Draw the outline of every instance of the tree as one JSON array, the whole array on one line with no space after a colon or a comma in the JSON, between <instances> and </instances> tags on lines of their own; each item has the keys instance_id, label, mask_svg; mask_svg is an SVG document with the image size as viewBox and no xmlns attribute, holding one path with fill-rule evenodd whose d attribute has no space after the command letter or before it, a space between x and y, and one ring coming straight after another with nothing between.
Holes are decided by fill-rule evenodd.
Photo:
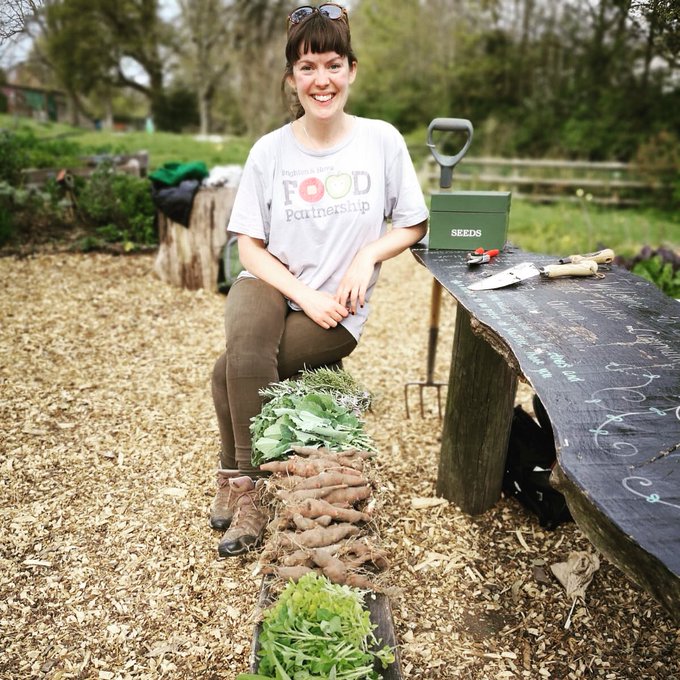
<instances>
[{"instance_id":1,"label":"tree","mask_svg":"<svg viewBox=\"0 0 680 680\"><path fill-rule=\"evenodd\" d=\"M200 118L200 134L209 134L211 130L212 103L218 87L234 61L234 56L231 47L231 25L234 15L232 5L224 0L179 0L181 15L180 39L178 48L188 63L196 93Z\"/></svg>"},{"instance_id":2,"label":"tree","mask_svg":"<svg viewBox=\"0 0 680 680\"><path fill-rule=\"evenodd\" d=\"M350 16L354 46L359 64L358 76L350 103L355 113L384 118L405 131L424 124L437 115L446 115L451 88L455 82L451 75L455 67L462 40L464 13L458 13L453 6L462 4L454 0L433 0L427 3L411 0L395 3L388 0L374 0L360 3Z\"/></svg>"},{"instance_id":3,"label":"tree","mask_svg":"<svg viewBox=\"0 0 680 680\"><path fill-rule=\"evenodd\" d=\"M109 36L105 46L114 68L114 74L107 79L114 87L129 87L144 94L149 100L151 114L155 118L162 117L165 103L164 84L164 62L162 50L170 41L170 32L159 16L158 7L158 0L117 0L113 3L109 0L64 0L70 2L83 2L90 7L84 11L92 13L95 19L102 22ZM143 69L148 79L146 83L129 76L124 69L124 63L126 59L132 60Z\"/></svg>"},{"instance_id":4,"label":"tree","mask_svg":"<svg viewBox=\"0 0 680 680\"><path fill-rule=\"evenodd\" d=\"M41 59L51 70L60 88L64 89L72 103L71 110L73 116L87 108L82 100L95 91L106 87L115 68L114 57L110 50L101 49L109 41L109 35L104 26L94 14L83 10L83 2L56 2L48 5L39 19L41 26L41 34L34 44L34 48Z\"/></svg>"},{"instance_id":5,"label":"tree","mask_svg":"<svg viewBox=\"0 0 680 680\"><path fill-rule=\"evenodd\" d=\"M41 62L53 72L57 86L66 91L78 110L83 108L83 98L94 93L106 100L111 100L113 88L131 88L147 97L152 115L161 117L165 106L163 49L169 42L169 31L158 15L158 0L118 0L114 3L107 0L43 0L43 7L33 18L30 30L34 39L34 50ZM131 77L125 67L127 62L133 62L144 72L146 80Z\"/></svg>"}]
</instances>

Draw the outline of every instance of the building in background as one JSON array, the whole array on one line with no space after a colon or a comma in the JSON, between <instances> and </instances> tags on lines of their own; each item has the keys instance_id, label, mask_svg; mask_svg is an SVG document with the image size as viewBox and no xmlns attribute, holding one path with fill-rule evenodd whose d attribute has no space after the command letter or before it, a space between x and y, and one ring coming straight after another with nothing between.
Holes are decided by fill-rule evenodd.
<instances>
[{"instance_id":1,"label":"building in background","mask_svg":"<svg viewBox=\"0 0 680 680\"><path fill-rule=\"evenodd\" d=\"M0 89L0 113L6 113L14 115L32 118L36 120L57 122L65 120L67 115L67 101L64 93L56 90L47 90L36 87L29 87L11 84L1 84Z\"/></svg>"}]
</instances>

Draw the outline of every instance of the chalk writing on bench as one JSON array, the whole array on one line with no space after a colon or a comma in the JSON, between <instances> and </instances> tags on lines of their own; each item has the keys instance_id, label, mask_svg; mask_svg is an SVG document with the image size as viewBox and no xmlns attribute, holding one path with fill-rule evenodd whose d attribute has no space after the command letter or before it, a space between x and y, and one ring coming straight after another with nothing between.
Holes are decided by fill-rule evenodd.
<instances>
[{"instance_id":1,"label":"chalk writing on bench","mask_svg":"<svg viewBox=\"0 0 680 680\"><path fill-rule=\"evenodd\" d=\"M476 318L494 329L510 344L526 376L539 391L542 382L574 387L570 391L572 403L582 403L586 408L583 412L582 445L589 436L602 456L629 461L619 481L627 491L649 502L680 508L658 489L661 482L633 474L631 464L637 469L649 463L651 432L667 430L667 418L680 422L680 394L674 377L680 367L680 349L673 339L680 336L680 315L666 313L652 319L647 315L649 284L632 280L571 280L567 282L525 281L510 289L474 292L469 291L470 277L452 276L453 288L460 288L460 299L471 299ZM594 380L606 386L592 391ZM680 456L680 451L666 457Z\"/></svg>"},{"instance_id":2,"label":"chalk writing on bench","mask_svg":"<svg viewBox=\"0 0 680 680\"><path fill-rule=\"evenodd\" d=\"M642 487L649 487L653 485L652 481L646 478L637 476L631 476L622 480L622 484L626 490L636 495L644 498L650 503L657 503L669 506L680 510L680 505L663 500L657 493L643 493L631 487L634 483Z\"/></svg>"}]
</instances>

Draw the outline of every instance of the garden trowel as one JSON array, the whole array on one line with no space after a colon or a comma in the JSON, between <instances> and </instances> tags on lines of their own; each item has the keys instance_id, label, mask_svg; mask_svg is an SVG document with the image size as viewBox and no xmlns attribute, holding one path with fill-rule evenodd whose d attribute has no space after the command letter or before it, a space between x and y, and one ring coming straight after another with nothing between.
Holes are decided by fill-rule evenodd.
<instances>
[{"instance_id":1,"label":"garden trowel","mask_svg":"<svg viewBox=\"0 0 680 680\"><path fill-rule=\"evenodd\" d=\"M593 260L584 260L577 263L549 265L540 268L530 262L524 262L468 286L469 289L475 291L492 290L515 284L532 277L539 276L550 278L577 276L597 276L598 264Z\"/></svg>"}]
</instances>

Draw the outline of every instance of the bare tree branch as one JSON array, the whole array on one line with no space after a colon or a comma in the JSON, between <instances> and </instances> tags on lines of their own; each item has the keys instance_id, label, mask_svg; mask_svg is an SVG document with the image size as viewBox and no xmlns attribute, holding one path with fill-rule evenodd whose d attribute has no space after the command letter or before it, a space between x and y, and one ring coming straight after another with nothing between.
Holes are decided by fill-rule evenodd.
<instances>
[{"instance_id":1,"label":"bare tree branch","mask_svg":"<svg viewBox=\"0 0 680 680\"><path fill-rule=\"evenodd\" d=\"M26 28L26 24L36 15L43 4L42 0L3 0L0 9L0 44L9 39L24 32Z\"/></svg>"}]
</instances>

